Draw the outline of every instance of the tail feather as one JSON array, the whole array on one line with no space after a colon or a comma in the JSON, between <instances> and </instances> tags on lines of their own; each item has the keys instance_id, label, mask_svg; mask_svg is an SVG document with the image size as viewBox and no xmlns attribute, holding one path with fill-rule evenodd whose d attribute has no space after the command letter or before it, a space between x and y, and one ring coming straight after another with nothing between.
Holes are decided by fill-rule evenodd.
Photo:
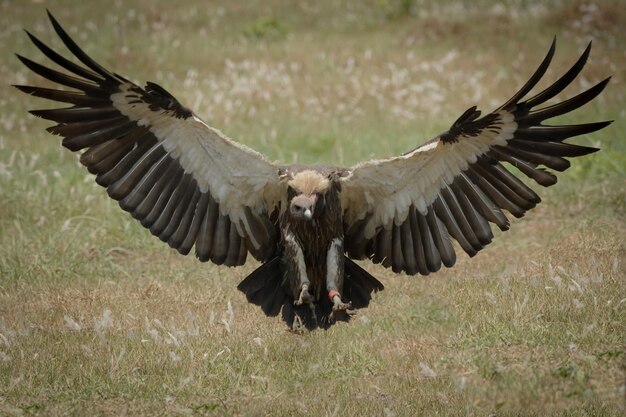
<instances>
[{"instance_id":1,"label":"tail feather","mask_svg":"<svg viewBox=\"0 0 626 417\"><path fill-rule=\"evenodd\" d=\"M276 316L282 311L282 316L285 322L291 327L294 323L295 315L299 316L306 328L313 329L317 327L327 328L334 324L327 319L332 309L332 304L325 296L315 305L315 315L319 320L315 320L312 312L308 306L294 306L292 296L284 286L280 268L280 257L275 257L257 268L240 283L237 288L245 294L248 301L261 307L265 314L269 316ZM345 276L342 297L345 302L351 301L353 308L364 308L368 306L372 298L371 294L384 289L383 284L349 258L345 257ZM349 315L339 315L336 320L349 321Z\"/></svg>"},{"instance_id":2,"label":"tail feather","mask_svg":"<svg viewBox=\"0 0 626 417\"><path fill-rule=\"evenodd\" d=\"M262 305L262 309L267 316L271 316L273 317L278 315L284 303L287 298L287 295L279 281L281 280L275 280L272 285L268 285L267 289L265 292L265 300Z\"/></svg>"},{"instance_id":3,"label":"tail feather","mask_svg":"<svg viewBox=\"0 0 626 417\"><path fill-rule=\"evenodd\" d=\"M371 293L384 290L384 285L374 277L349 258L345 257L344 262L345 274L344 279L343 298L352 302L353 308L364 308L368 306L372 298Z\"/></svg>"},{"instance_id":4,"label":"tail feather","mask_svg":"<svg viewBox=\"0 0 626 417\"><path fill-rule=\"evenodd\" d=\"M287 295L283 288L281 279L279 258L275 257L257 268L240 283L237 288L245 294L248 301L251 303L262 307L263 311L269 316L276 316L280 311L280 309Z\"/></svg>"}]
</instances>

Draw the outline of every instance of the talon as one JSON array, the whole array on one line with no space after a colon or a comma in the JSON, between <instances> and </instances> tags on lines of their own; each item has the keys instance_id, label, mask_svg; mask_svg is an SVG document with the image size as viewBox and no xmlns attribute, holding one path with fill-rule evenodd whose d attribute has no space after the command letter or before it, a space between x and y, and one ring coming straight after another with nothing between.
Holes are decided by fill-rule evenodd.
<instances>
[{"instance_id":1,"label":"talon","mask_svg":"<svg viewBox=\"0 0 626 417\"><path fill-rule=\"evenodd\" d=\"M334 295L332 299L333 303L332 311L337 311L347 311L345 312L351 311L352 306L352 302L344 303L342 302L340 296L338 295Z\"/></svg>"},{"instance_id":2,"label":"talon","mask_svg":"<svg viewBox=\"0 0 626 417\"><path fill-rule=\"evenodd\" d=\"M353 309L347 309L349 308L343 309L334 309L333 307L333 309L328 316L328 318L330 322L334 322L336 319L336 315L340 312L345 312L345 313L348 317L352 317L356 314L357 310Z\"/></svg>"},{"instance_id":3,"label":"talon","mask_svg":"<svg viewBox=\"0 0 626 417\"><path fill-rule=\"evenodd\" d=\"M341 311L345 312L348 316L352 316L356 314L356 310L352 309L352 302L345 303L341 301L341 298L338 292L330 293L332 295L331 300L333 304L331 312L328 317L330 321L335 321L336 312L337 313Z\"/></svg>"},{"instance_id":4,"label":"talon","mask_svg":"<svg viewBox=\"0 0 626 417\"><path fill-rule=\"evenodd\" d=\"M294 305L298 305L297 306L305 304L313 305L313 297L309 291L308 290L308 286L307 284L303 284L301 290L298 300L294 301Z\"/></svg>"}]
</instances>

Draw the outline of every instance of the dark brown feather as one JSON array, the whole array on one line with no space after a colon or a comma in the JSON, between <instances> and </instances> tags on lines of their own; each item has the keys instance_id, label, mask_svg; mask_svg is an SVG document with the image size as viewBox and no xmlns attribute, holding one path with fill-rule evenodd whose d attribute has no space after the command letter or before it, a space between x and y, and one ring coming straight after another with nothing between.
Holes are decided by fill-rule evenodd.
<instances>
[{"instance_id":1,"label":"dark brown feather","mask_svg":"<svg viewBox=\"0 0 626 417\"><path fill-rule=\"evenodd\" d=\"M128 170L121 178L107 187L107 192L112 199L120 200L129 195L132 191L142 179L149 169L158 161L166 156L166 152L159 143L155 144L140 157Z\"/></svg>"},{"instance_id":2,"label":"dark brown feather","mask_svg":"<svg viewBox=\"0 0 626 417\"><path fill-rule=\"evenodd\" d=\"M413 238L411 230L411 226L410 213L400 227L401 241L401 249L403 253L403 257L405 262L405 270L408 275L414 275L419 272L417 264L416 253L413 243ZM411 209L412 211L413 207L412 205Z\"/></svg>"},{"instance_id":3,"label":"dark brown feather","mask_svg":"<svg viewBox=\"0 0 626 417\"><path fill-rule=\"evenodd\" d=\"M498 171L489 166L484 167L480 164L475 164L468 169L468 174L472 176L478 176L484 179L479 182L487 182L492 186L500 193L506 201L512 204L512 208L516 210L515 212L503 205L499 206L508 210L517 217L522 217L517 214L523 215L524 211L532 209L536 204L525 199L509 187L498 175ZM471 179L476 182L474 178Z\"/></svg>"},{"instance_id":4,"label":"dark brown feather","mask_svg":"<svg viewBox=\"0 0 626 417\"><path fill-rule=\"evenodd\" d=\"M68 87L83 91L87 94L94 97L108 98L110 94L102 89L96 84L50 69L18 54L16 54L17 57L24 65L37 74L49 80Z\"/></svg>"},{"instance_id":5,"label":"dark brown feather","mask_svg":"<svg viewBox=\"0 0 626 417\"><path fill-rule=\"evenodd\" d=\"M229 245L228 250L224 264L228 266L236 266L239 258L242 244L242 240L237 231L237 229L234 224L231 223L231 227L229 233Z\"/></svg>"},{"instance_id":6,"label":"dark brown feather","mask_svg":"<svg viewBox=\"0 0 626 417\"><path fill-rule=\"evenodd\" d=\"M169 183L175 180L177 173L183 174L175 162L168 157L166 164L164 173L156 179L154 186L149 191L147 195L132 212L133 217L139 220L143 221L158 203L162 193L168 186Z\"/></svg>"},{"instance_id":7,"label":"dark brown feather","mask_svg":"<svg viewBox=\"0 0 626 417\"><path fill-rule=\"evenodd\" d=\"M168 246L175 248L179 248L185 238L189 233L190 229L197 206L199 200L201 195L200 189L197 186L193 188L193 194L190 200L185 206L183 214L179 224L175 231L168 240Z\"/></svg>"},{"instance_id":8,"label":"dark brown feather","mask_svg":"<svg viewBox=\"0 0 626 417\"><path fill-rule=\"evenodd\" d=\"M486 177L479 170L479 166L470 166L466 172L467 175L471 180L475 184L488 196L490 200L494 202L497 207L507 210L516 217L522 217L524 213L523 209L514 203L501 193L497 186L498 183L494 181L488 181Z\"/></svg>"},{"instance_id":9,"label":"dark brown feather","mask_svg":"<svg viewBox=\"0 0 626 417\"><path fill-rule=\"evenodd\" d=\"M584 66L588 58L591 48L591 43L590 41L586 48L577 61L565 74L549 87L531 98L525 101L524 105L528 108L532 108L549 100L565 89L576 77L580 72Z\"/></svg>"},{"instance_id":10,"label":"dark brown feather","mask_svg":"<svg viewBox=\"0 0 626 417\"><path fill-rule=\"evenodd\" d=\"M70 107L68 108L36 110L30 110L29 112L34 115L41 118L59 123L75 123L102 122L107 119L112 119L111 124L117 125L116 119L123 118L123 122L128 122L128 118L120 114L118 110L112 107L97 107L93 108L87 107ZM55 128L53 127L47 130L54 133ZM92 131L98 129L92 129Z\"/></svg>"},{"instance_id":11,"label":"dark brown feather","mask_svg":"<svg viewBox=\"0 0 626 417\"><path fill-rule=\"evenodd\" d=\"M222 265L226 259L229 247L229 236L231 224L229 217L227 215L219 214L213 237L213 243L211 257L212 262L218 265Z\"/></svg>"},{"instance_id":12,"label":"dark brown feather","mask_svg":"<svg viewBox=\"0 0 626 417\"><path fill-rule=\"evenodd\" d=\"M530 162L537 165L541 164L547 167L561 172L570 167L569 161L558 156L547 155L535 152L528 151L507 145L506 149L508 153L517 157L522 160Z\"/></svg>"},{"instance_id":13,"label":"dark brown feather","mask_svg":"<svg viewBox=\"0 0 626 417\"><path fill-rule=\"evenodd\" d=\"M488 163L485 159L481 158L477 162L482 168L491 172L507 185L510 189L527 201L534 204L538 204L541 200L539 196L535 192L512 173L504 168L499 162L494 164Z\"/></svg>"},{"instance_id":14,"label":"dark brown feather","mask_svg":"<svg viewBox=\"0 0 626 417\"><path fill-rule=\"evenodd\" d=\"M200 261L205 262L209 260L211 256L214 238L215 227L219 216L219 206L215 200L211 197L209 200L209 204L198 232L196 240L196 256Z\"/></svg>"},{"instance_id":15,"label":"dark brown feather","mask_svg":"<svg viewBox=\"0 0 626 417\"><path fill-rule=\"evenodd\" d=\"M178 211L178 207L184 202L186 195L191 195L193 189L196 185L191 174L185 173L178 184L173 188L172 193L167 202L156 218L150 229L151 233L159 237L162 241L167 241L169 237L168 232L173 232L179 221L183 214Z\"/></svg>"},{"instance_id":16,"label":"dark brown feather","mask_svg":"<svg viewBox=\"0 0 626 417\"><path fill-rule=\"evenodd\" d=\"M459 185L465 195L479 213L486 219L498 225L501 230L508 230L509 226L509 222L507 218L497 206L478 187L467 177L465 173L460 173L462 174L455 179L454 183Z\"/></svg>"},{"instance_id":17,"label":"dark brown feather","mask_svg":"<svg viewBox=\"0 0 626 417\"><path fill-rule=\"evenodd\" d=\"M518 139L512 139L508 141L508 147L513 147L527 151L540 153L548 155L552 155L566 157L577 157L596 152L600 149L561 142L544 142L530 141Z\"/></svg>"},{"instance_id":18,"label":"dark brown feather","mask_svg":"<svg viewBox=\"0 0 626 417\"><path fill-rule=\"evenodd\" d=\"M478 238L467 216L464 212L461 204L450 186L448 186L441 190L440 194L444 199L457 224L459 225L463 235L473 247L476 252L483 248L483 245Z\"/></svg>"},{"instance_id":19,"label":"dark brown feather","mask_svg":"<svg viewBox=\"0 0 626 417\"><path fill-rule=\"evenodd\" d=\"M73 91L59 90L33 86L19 85L13 85L17 88L25 93L30 95L64 103L73 104L77 106L97 107L110 106L110 101L104 97L94 97L86 95L84 92L78 91Z\"/></svg>"},{"instance_id":20,"label":"dark brown feather","mask_svg":"<svg viewBox=\"0 0 626 417\"><path fill-rule=\"evenodd\" d=\"M449 233L460 245L465 252L470 256L474 256L477 252L476 250L463 234L460 228L448 206L444 198L440 195L435 201L432 206L438 218L441 219ZM467 227L470 227L468 223Z\"/></svg>"},{"instance_id":21,"label":"dark brown feather","mask_svg":"<svg viewBox=\"0 0 626 417\"><path fill-rule=\"evenodd\" d=\"M488 222L474 207L462 189L454 181L450 186L453 191L458 202L465 216L480 244L485 245L491 242L493 235Z\"/></svg>"},{"instance_id":22,"label":"dark brown feather","mask_svg":"<svg viewBox=\"0 0 626 417\"><path fill-rule=\"evenodd\" d=\"M378 233L376 237L376 251L374 256L372 260L375 263L381 263L385 266L390 265L392 232L390 229L382 228Z\"/></svg>"},{"instance_id":23,"label":"dark brown feather","mask_svg":"<svg viewBox=\"0 0 626 417\"><path fill-rule=\"evenodd\" d=\"M185 173L179 169L174 169L171 177L167 178L162 189L158 193L153 187L147 199L137 208L136 212L141 213L144 205L151 203L147 213L141 221L142 225L147 228L151 228L160 216L177 187L179 187L182 182ZM153 194L155 192L154 196L155 200L150 198ZM174 164L171 165L175 168L179 168Z\"/></svg>"},{"instance_id":24,"label":"dark brown feather","mask_svg":"<svg viewBox=\"0 0 626 417\"><path fill-rule=\"evenodd\" d=\"M167 204L173 202L172 206L174 207L170 218L166 226L160 234L159 237L162 241L167 242L179 226L193 196L198 189L197 183L191 174L188 176L189 180L180 186L172 196L171 201Z\"/></svg>"},{"instance_id":25,"label":"dark brown feather","mask_svg":"<svg viewBox=\"0 0 626 417\"><path fill-rule=\"evenodd\" d=\"M431 207L427 213L426 218L430 232L442 262L447 267L452 267L456 260L456 255L449 239L449 235L442 222L437 217L432 207Z\"/></svg>"},{"instance_id":26,"label":"dark brown feather","mask_svg":"<svg viewBox=\"0 0 626 417\"><path fill-rule=\"evenodd\" d=\"M121 159L110 171L101 173L96 178L96 182L103 187L107 187L123 177L128 171L152 146L156 144L156 139L144 141L136 146L129 152L121 158Z\"/></svg>"},{"instance_id":27,"label":"dark brown feather","mask_svg":"<svg viewBox=\"0 0 626 417\"><path fill-rule=\"evenodd\" d=\"M150 167L147 173L143 176L139 182L124 198L119 201L120 206L123 210L133 212L148 195L150 191L164 175L169 166L174 162L169 155L164 154L159 160Z\"/></svg>"},{"instance_id":28,"label":"dark brown feather","mask_svg":"<svg viewBox=\"0 0 626 417\"><path fill-rule=\"evenodd\" d=\"M418 219L419 213L415 207L411 207L413 208L409 211L409 215L408 219L410 223L411 231L413 242L413 248L415 252L415 257L417 262L417 266L418 270L421 275L428 275L430 271L426 262L426 257L423 244L422 235L419 224Z\"/></svg>"},{"instance_id":29,"label":"dark brown feather","mask_svg":"<svg viewBox=\"0 0 626 417\"><path fill-rule=\"evenodd\" d=\"M27 30L25 30L28 36L35 46L39 49L50 59L54 62L77 75L88 79L97 83L101 82L102 78L98 75L84 68L65 58L50 48Z\"/></svg>"},{"instance_id":30,"label":"dark brown feather","mask_svg":"<svg viewBox=\"0 0 626 417\"><path fill-rule=\"evenodd\" d=\"M547 54L535 72L518 92L512 96L509 100L498 109L499 110L505 109L506 110L510 110L515 107L516 103L526 95L538 82L542 78L546 71L554 55L556 44L556 38L554 38Z\"/></svg>"},{"instance_id":31,"label":"dark brown feather","mask_svg":"<svg viewBox=\"0 0 626 417\"><path fill-rule=\"evenodd\" d=\"M392 262L392 270L397 273L402 272L405 268L405 263L403 255L402 241L401 236L401 231L399 226L393 225L392 232L392 246L391 250Z\"/></svg>"},{"instance_id":32,"label":"dark brown feather","mask_svg":"<svg viewBox=\"0 0 626 417\"><path fill-rule=\"evenodd\" d=\"M128 121L124 123L107 127L100 130L73 136L69 136L63 139L62 145L72 151L76 151L102 143L111 139L117 139L135 132L143 136L144 130L142 129L136 129L137 127L135 122Z\"/></svg>"},{"instance_id":33,"label":"dark brown feather","mask_svg":"<svg viewBox=\"0 0 626 417\"><path fill-rule=\"evenodd\" d=\"M429 271L434 272L438 271L441 267L441 258L434 241L425 216L418 212L416 214L419 227L422 244L424 252L424 258Z\"/></svg>"},{"instance_id":34,"label":"dark brown feather","mask_svg":"<svg viewBox=\"0 0 626 417\"><path fill-rule=\"evenodd\" d=\"M536 164L525 161L507 152L505 148L501 148L497 146L491 148L489 154L496 156L499 160L507 162L518 169L523 173L534 180L539 184L546 187L556 184L557 178L555 175L541 168L537 168Z\"/></svg>"},{"instance_id":35,"label":"dark brown feather","mask_svg":"<svg viewBox=\"0 0 626 417\"><path fill-rule=\"evenodd\" d=\"M184 255L188 254L196 241L200 228L208 210L209 204L212 199L209 193L201 193L193 214L191 223L187 235L183 238L184 240L177 247L179 252Z\"/></svg>"}]
</instances>

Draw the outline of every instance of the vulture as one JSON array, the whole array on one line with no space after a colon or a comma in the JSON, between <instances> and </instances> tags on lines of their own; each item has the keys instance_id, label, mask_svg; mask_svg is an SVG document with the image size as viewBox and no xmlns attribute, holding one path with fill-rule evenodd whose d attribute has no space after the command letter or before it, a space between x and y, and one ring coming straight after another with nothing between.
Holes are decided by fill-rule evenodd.
<instances>
[{"instance_id":1,"label":"vulture","mask_svg":"<svg viewBox=\"0 0 626 417\"><path fill-rule=\"evenodd\" d=\"M472 257L492 241L491 223L504 231L510 227L507 212L518 219L540 202L540 197L519 177L519 172L545 188L558 182L553 171L564 171L571 165L568 159L592 153L599 149L565 142L568 138L593 132L606 127L611 121L563 125L544 124L545 120L571 112L595 98L607 85L609 77L574 97L545 105L575 80L588 59L591 43L569 70L548 87L533 95L528 94L544 75L555 53L555 39L536 71L514 95L494 111L484 115L475 106L468 109L446 131L403 155L360 163L349 168L317 165L280 165L211 127L162 87L150 81L143 88L88 57L48 11L53 29L77 61L69 60L26 31L33 44L62 70L52 69L17 54L18 59L33 72L62 87L14 85L26 94L62 103L66 107L31 111L33 115L58 123L46 130L63 137L61 145L80 154L80 162L119 204L153 234L185 256L193 250L199 261L234 267L244 264L249 255L261 264L238 285L248 301L261 307L268 317L281 314L287 325L297 329L327 328L338 320L347 321L356 310L368 306L373 293L384 289L383 284L354 261L367 260L406 275L426 275L454 265L459 248ZM518 176L508 170L515 166Z\"/></svg>"}]
</instances>

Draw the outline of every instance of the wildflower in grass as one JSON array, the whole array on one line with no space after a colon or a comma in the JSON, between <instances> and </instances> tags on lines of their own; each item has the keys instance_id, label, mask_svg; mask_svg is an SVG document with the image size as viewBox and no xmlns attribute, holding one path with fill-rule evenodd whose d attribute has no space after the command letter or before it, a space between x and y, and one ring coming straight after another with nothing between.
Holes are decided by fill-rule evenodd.
<instances>
[{"instance_id":1,"label":"wildflower in grass","mask_svg":"<svg viewBox=\"0 0 626 417\"><path fill-rule=\"evenodd\" d=\"M69 316L68 315L64 315L64 319L65 327L73 331L81 331L82 327L81 325Z\"/></svg>"},{"instance_id":2,"label":"wildflower in grass","mask_svg":"<svg viewBox=\"0 0 626 417\"><path fill-rule=\"evenodd\" d=\"M101 344L106 344L106 331L113 326L112 316L112 312L109 308L105 308L100 319L96 319L94 328L100 340Z\"/></svg>"},{"instance_id":3,"label":"wildflower in grass","mask_svg":"<svg viewBox=\"0 0 626 417\"><path fill-rule=\"evenodd\" d=\"M420 372L421 375L428 378L436 378L438 375L434 370L425 363L424 362L420 362L419 364Z\"/></svg>"}]
</instances>

